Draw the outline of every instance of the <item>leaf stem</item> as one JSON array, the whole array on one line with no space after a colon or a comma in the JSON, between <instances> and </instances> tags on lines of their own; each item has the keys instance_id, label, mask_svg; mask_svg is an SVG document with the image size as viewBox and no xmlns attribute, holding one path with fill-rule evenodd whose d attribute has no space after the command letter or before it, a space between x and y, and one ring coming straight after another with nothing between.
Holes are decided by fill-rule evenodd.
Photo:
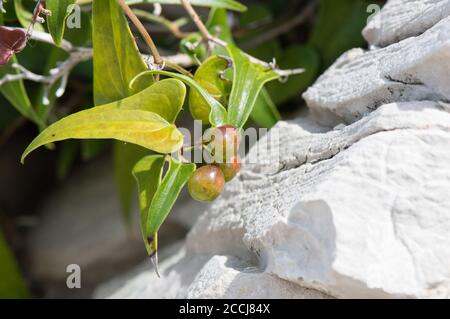
<instances>
[{"instance_id":1,"label":"leaf stem","mask_svg":"<svg viewBox=\"0 0 450 319\"><path fill-rule=\"evenodd\" d=\"M125 2L125 0L117 0L118 4L136 27L144 39L144 40L149 48L154 58L154 62L159 65L163 65L163 61L155 44L149 33L148 33L146 29L135 14Z\"/></svg>"}]
</instances>

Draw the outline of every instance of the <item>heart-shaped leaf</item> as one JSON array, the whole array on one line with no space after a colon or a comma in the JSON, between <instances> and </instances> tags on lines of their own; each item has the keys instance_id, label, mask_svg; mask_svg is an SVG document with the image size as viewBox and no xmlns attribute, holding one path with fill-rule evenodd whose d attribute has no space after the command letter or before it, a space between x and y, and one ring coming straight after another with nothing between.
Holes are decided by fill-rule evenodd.
<instances>
[{"instance_id":1,"label":"heart-shaped leaf","mask_svg":"<svg viewBox=\"0 0 450 319\"><path fill-rule=\"evenodd\" d=\"M52 14L47 19L47 23L49 31L56 45L60 45L62 41L64 35L65 27L65 22L68 15L70 14L72 6L75 2L75 0L46 0L46 9L50 10Z\"/></svg>"},{"instance_id":2,"label":"heart-shaped leaf","mask_svg":"<svg viewBox=\"0 0 450 319\"><path fill-rule=\"evenodd\" d=\"M220 72L222 72L228 67L228 62L224 59L216 56L212 56L202 63L201 65L197 70L194 76L194 80L208 92L211 96L226 106L226 100L231 89L231 82L220 78ZM194 119L201 120L204 124L209 123L209 115L211 109L209 105L197 90L191 90L189 97L189 105L191 113Z\"/></svg>"},{"instance_id":3,"label":"heart-shaped leaf","mask_svg":"<svg viewBox=\"0 0 450 319\"><path fill-rule=\"evenodd\" d=\"M75 113L53 124L43 131L26 149L22 157L22 161L33 150L48 143L72 138L85 139L89 138L96 139L115 139L136 144L160 153L170 153L179 149L183 141L183 136L170 121L174 118L181 108L185 93L184 86L180 81L173 79L168 79L160 82L130 97L111 103ZM162 87L168 86L175 89L171 90L178 93L175 102L163 93L159 93ZM163 117L154 112L162 105L168 108Z\"/></svg>"},{"instance_id":4,"label":"heart-shaped leaf","mask_svg":"<svg viewBox=\"0 0 450 319\"><path fill-rule=\"evenodd\" d=\"M14 53L18 53L24 49L27 41L26 32L20 29L11 29L0 25L0 65L6 65L12 57Z\"/></svg>"},{"instance_id":5,"label":"heart-shaped leaf","mask_svg":"<svg viewBox=\"0 0 450 319\"><path fill-rule=\"evenodd\" d=\"M227 112L223 105L215 99L194 80L187 76L181 74L160 70L149 70L141 73L134 78L130 83L130 87L133 87L136 82L142 77L151 75L158 74L170 77L181 80L191 88L191 89L196 90L209 106L211 110L210 112L209 119L210 123L215 126L219 126L225 124L227 116Z\"/></svg>"},{"instance_id":6,"label":"heart-shaped leaf","mask_svg":"<svg viewBox=\"0 0 450 319\"><path fill-rule=\"evenodd\" d=\"M179 162L171 157L168 158L169 166L164 177L162 177L162 171L164 162L164 158L157 155L151 155L145 157L138 162L132 171L135 177L138 185L139 193L141 228L148 254L151 256L157 251L157 234L162 224L170 212L183 187L186 183L196 168L196 164L186 164Z\"/></svg>"},{"instance_id":7,"label":"heart-shaped leaf","mask_svg":"<svg viewBox=\"0 0 450 319\"><path fill-rule=\"evenodd\" d=\"M233 84L228 107L228 123L236 127L241 128L246 122L253 109L255 102L265 83L278 78L277 74L271 70L264 67L258 64L253 63L240 49L232 45L227 46L230 55L233 61Z\"/></svg>"}]
</instances>

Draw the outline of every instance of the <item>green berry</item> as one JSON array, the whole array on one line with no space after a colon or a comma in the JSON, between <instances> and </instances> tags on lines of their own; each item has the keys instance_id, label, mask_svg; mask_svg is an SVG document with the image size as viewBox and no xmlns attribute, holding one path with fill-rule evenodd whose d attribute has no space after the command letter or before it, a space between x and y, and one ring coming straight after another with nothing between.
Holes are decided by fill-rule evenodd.
<instances>
[{"instance_id":1,"label":"green berry","mask_svg":"<svg viewBox=\"0 0 450 319\"><path fill-rule=\"evenodd\" d=\"M206 165L196 170L189 180L188 183L188 189L190 194L195 200L203 202L208 202L212 201L218 197L223 190L225 182L224 176L220 168L216 166L212 165Z\"/></svg>"},{"instance_id":2,"label":"green berry","mask_svg":"<svg viewBox=\"0 0 450 319\"><path fill-rule=\"evenodd\" d=\"M228 182L232 180L237 174L240 170L241 164L238 156L233 156L229 162L228 163L224 163L218 164L218 165L222 172L224 176L226 182Z\"/></svg>"}]
</instances>

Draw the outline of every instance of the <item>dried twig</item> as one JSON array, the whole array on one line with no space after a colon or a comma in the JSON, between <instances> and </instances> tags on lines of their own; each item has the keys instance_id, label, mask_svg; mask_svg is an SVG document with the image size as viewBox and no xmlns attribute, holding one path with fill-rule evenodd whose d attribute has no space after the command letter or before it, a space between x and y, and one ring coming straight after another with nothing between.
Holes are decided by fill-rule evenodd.
<instances>
[{"instance_id":1,"label":"dried twig","mask_svg":"<svg viewBox=\"0 0 450 319\"><path fill-rule=\"evenodd\" d=\"M209 44L215 44L226 47L227 43L219 38L212 36L192 6L189 0L181 0L182 5L190 16L193 21L196 25L202 35L204 39ZM268 63L260 60L252 56L247 54L247 56L253 63L261 65L269 69L271 69L276 73L282 78L288 77L292 75L300 74L304 72L304 69L299 69L281 70L277 69L274 62Z\"/></svg>"}]
</instances>

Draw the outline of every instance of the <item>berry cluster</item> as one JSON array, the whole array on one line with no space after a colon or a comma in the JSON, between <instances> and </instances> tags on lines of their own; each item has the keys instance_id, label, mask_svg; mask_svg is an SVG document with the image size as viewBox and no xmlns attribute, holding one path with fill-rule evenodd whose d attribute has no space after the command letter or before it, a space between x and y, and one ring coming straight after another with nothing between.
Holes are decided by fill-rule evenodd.
<instances>
[{"instance_id":1,"label":"berry cluster","mask_svg":"<svg viewBox=\"0 0 450 319\"><path fill-rule=\"evenodd\" d=\"M238 152L240 139L238 130L232 126L228 125L224 125L213 129L211 133L205 142L205 146L207 147L214 159L213 163L201 167L195 171L188 182L188 189L191 196L198 201L209 202L217 198L223 190L225 183L231 181L240 170L240 162Z\"/></svg>"}]
</instances>

